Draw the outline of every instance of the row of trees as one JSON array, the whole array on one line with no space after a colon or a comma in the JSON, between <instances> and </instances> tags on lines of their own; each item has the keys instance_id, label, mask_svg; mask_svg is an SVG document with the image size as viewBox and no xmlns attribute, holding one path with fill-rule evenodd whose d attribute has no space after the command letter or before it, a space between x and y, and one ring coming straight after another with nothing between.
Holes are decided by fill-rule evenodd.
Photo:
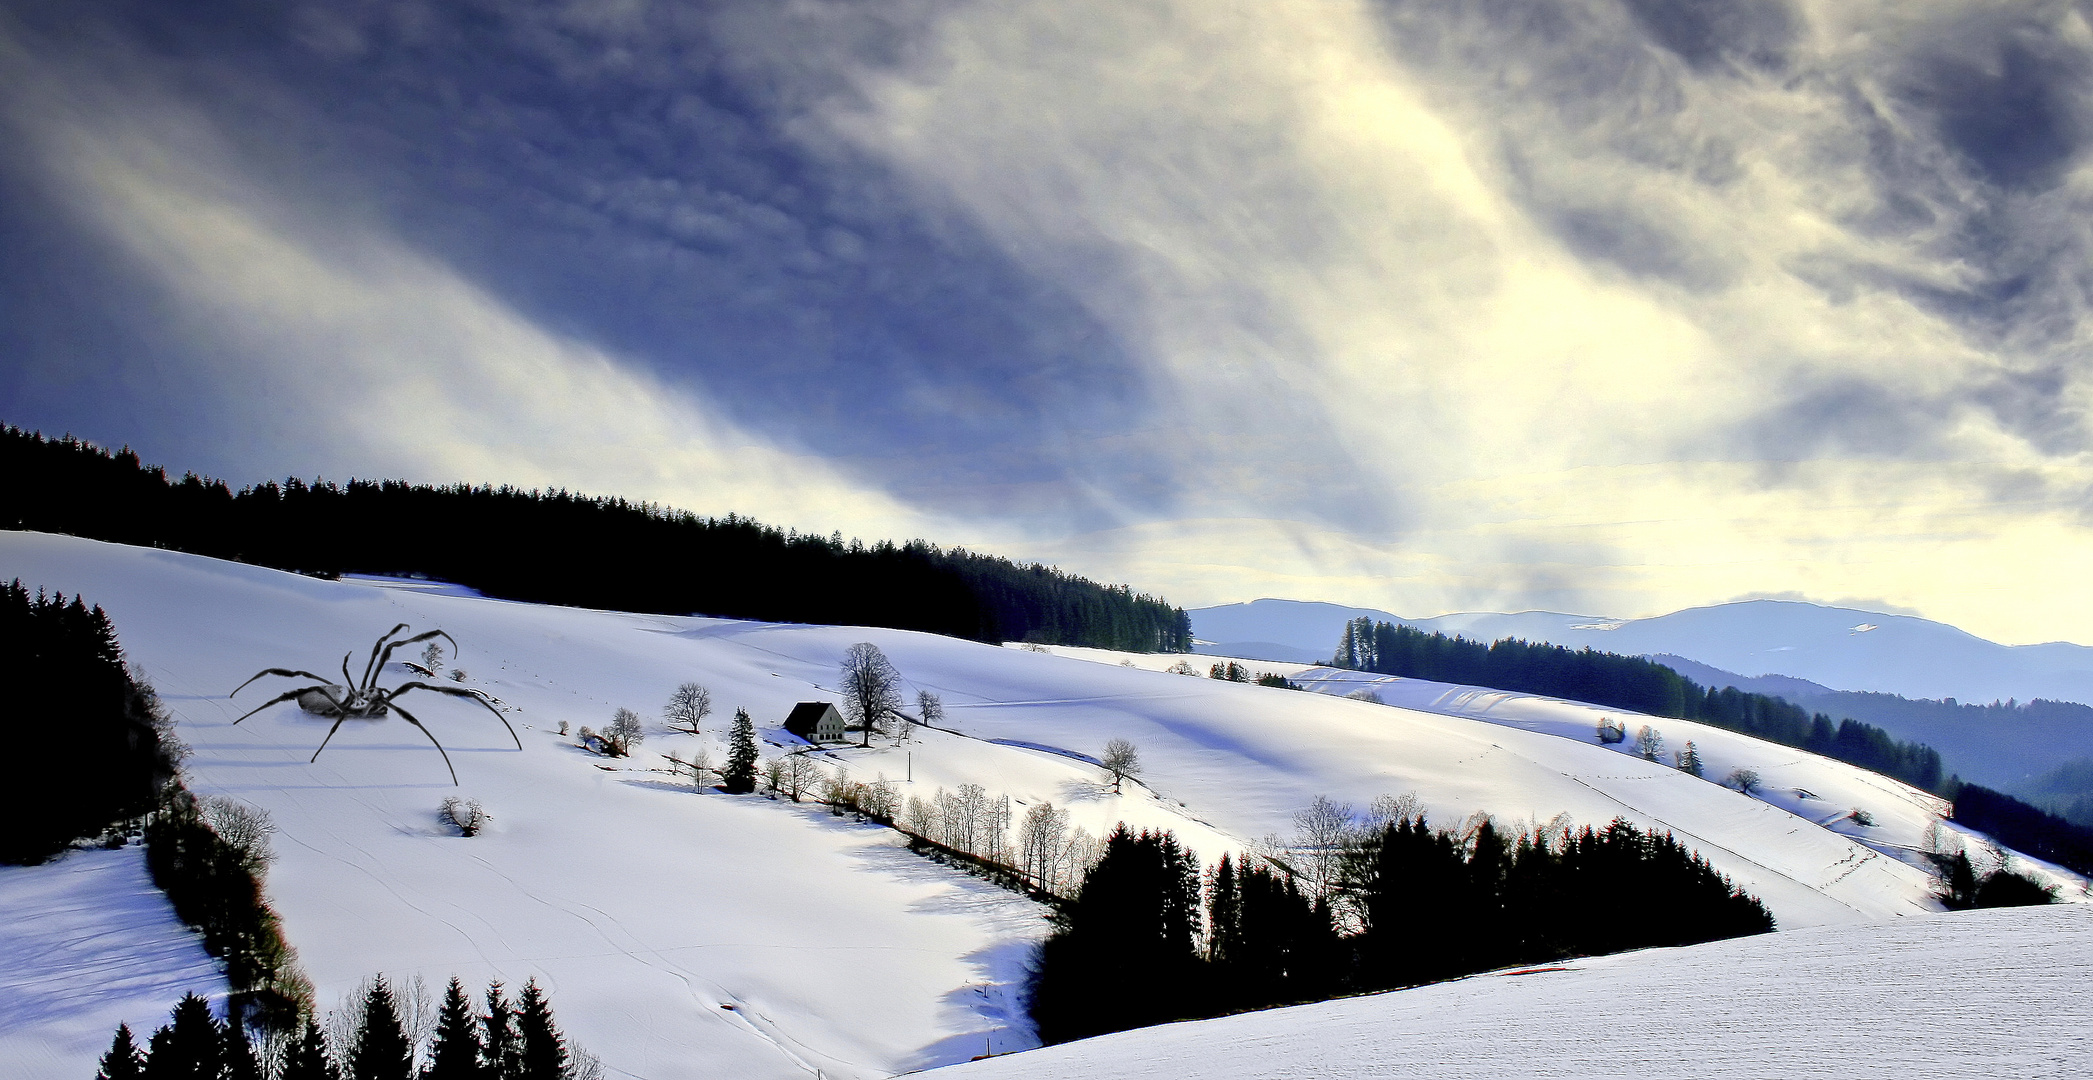
<instances>
[{"instance_id":1,"label":"row of trees","mask_svg":"<svg viewBox=\"0 0 2093 1080\"><path fill-rule=\"evenodd\" d=\"M478 1011L459 978L452 977L433 1018L419 1011L420 992L401 995L381 976L373 978L323 1024L308 1013L296 1027L253 1039L237 1014L218 1019L205 999L189 993L172 1009L171 1020L140 1047L126 1024L119 1027L95 1080L389 1080L600 1080L602 1069L593 1055L570 1043L557 1027L547 994L532 979L515 1002L508 999L500 982L491 983L484 994L485 1011ZM407 989L419 991L418 978Z\"/></svg>"},{"instance_id":2,"label":"row of trees","mask_svg":"<svg viewBox=\"0 0 2093 1080\"><path fill-rule=\"evenodd\" d=\"M1364 618L1347 623L1332 661L1333 666L1398 676L1467 684L1571 699L1658 716L1694 720L1845 761L1932 791L1943 782L1940 754L1923 744L1899 741L1880 728L1849 719L1836 722L1822 713L1813 714L1780 698L1730 688L1706 689L1670 668L1645 658L1507 639L1488 644Z\"/></svg>"},{"instance_id":3,"label":"row of trees","mask_svg":"<svg viewBox=\"0 0 2093 1080\"><path fill-rule=\"evenodd\" d=\"M41 862L78 840L124 829L159 804L174 784L182 748L151 686L128 672L112 624L100 606L90 608L81 597L34 595L17 579L0 587L0 684L7 688L9 703L0 713L0 733L16 751L0 756L0 818L9 824L0 834L0 863L21 864ZM29 751L34 746L56 746L90 765L81 769L53 769L47 756Z\"/></svg>"},{"instance_id":4,"label":"row of trees","mask_svg":"<svg viewBox=\"0 0 2093 1080\"><path fill-rule=\"evenodd\" d=\"M622 610L818 623L889 626L994 642L1021 640L1139 651L1185 651L1191 644L1189 618L1162 599L1029 564L917 540L868 544L774 528L743 517L708 518L651 504L565 492L379 481L267 483L237 491L191 474L174 482L127 450L114 453L68 437L53 440L8 426L0 431L0 524L168 548L315 573L421 573L510 599ZM340 528L344 521L385 521L383 529Z\"/></svg>"},{"instance_id":5,"label":"row of trees","mask_svg":"<svg viewBox=\"0 0 2093 1080\"><path fill-rule=\"evenodd\" d=\"M1483 817L1462 833L1431 829L1421 815L1397 817L1374 832L1323 848L1333 864L1327 882L1305 880L1271 857L1226 857L1207 875L1171 833L1115 831L1041 950L1029 1002L1043 1039L1056 1042L1149 1024L1424 982L1503 966L1654 946L1679 945L1769 931L1775 924L1764 907L1671 837L1616 821L1603 830L1544 827L1508 834Z\"/></svg>"}]
</instances>

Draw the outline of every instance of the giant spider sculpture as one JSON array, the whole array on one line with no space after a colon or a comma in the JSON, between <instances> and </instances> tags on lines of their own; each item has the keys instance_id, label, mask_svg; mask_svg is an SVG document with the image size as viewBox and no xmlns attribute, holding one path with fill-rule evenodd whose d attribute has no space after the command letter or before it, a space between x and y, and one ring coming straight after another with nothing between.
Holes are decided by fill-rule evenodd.
<instances>
[{"instance_id":1,"label":"giant spider sculpture","mask_svg":"<svg viewBox=\"0 0 2093 1080\"><path fill-rule=\"evenodd\" d=\"M380 637L373 646L361 680L351 678L348 662L353 653L345 653L342 663L343 685L326 682L326 677L300 670L272 668L263 670L234 690L233 694L266 675L319 679L319 684L290 690L242 715L234 724L278 703L294 700L307 713L335 718L335 722L310 760L315 761L344 722L352 718L380 718L393 711L422 731L437 748L457 786L456 772L440 742L421 722L397 703L398 697L411 690L427 690L477 701L501 720L521 750L520 738L483 692L410 680L389 690L377 685L382 670L396 648L439 637L450 642L455 656L457 642L440 629L397 640L393 637L408 628L404 622Z\"/></svg>"}]
</instances>

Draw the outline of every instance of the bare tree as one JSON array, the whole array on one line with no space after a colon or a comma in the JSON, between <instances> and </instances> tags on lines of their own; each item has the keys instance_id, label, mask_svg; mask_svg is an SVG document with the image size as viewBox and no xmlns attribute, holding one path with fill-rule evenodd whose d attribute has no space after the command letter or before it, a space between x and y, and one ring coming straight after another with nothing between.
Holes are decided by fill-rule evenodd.
<instances>
[{"instance_id":1,"label":"bare tree","mask_svg":"<svg viewBox=\"0 0 2093 1080\"><path fill-rule=\"evenodd\" d=\"M201 808L204 821L217 836L238 853L241 861L250 871L258 873L274 859L269 839L277 830L267 810L228 797L212 796L202 801Z\"/></svg>"},{"instance_id":2,"label":"bare tree","mask_svg":"<svg viewBox=\"0 0 2093 1080\"><path fill-rule=\"evenodd\" d=\"M491 817L484 809L477 799L460 799L454 796L445 798L440 808L439 816L444 822L457 829L462 836L471 837L482 831Z\"/></svg>"},{"instance_id":3,"label":"bare tree","mask_svg":"<svg viewBox=\"0 0 2093 1080\"><path fill-rule=\"evenodd\" d=\"M700 724L712 709L711 696L708 689L696 682L685 682L675 690L663 711L664 722L673 730L685 734L700 735Z\"/></svg>"},{"instance_id":4,"label":"bare tree","mask_svg":"<svg viewBox=\"0 0 2093 1080\"><path fill-rule=\"evenodd\" d=\"M1369 805L1363 823L1364 829L1371 834L1380 834L1390 825L1408 821L1418 816L1421 807L1419 798L1415 792L1406 792L1400 795L1383 794L1375 797Z\"/></svg>"},{"instance_id":5,"label":"bare tree","mask_svg":"<svg viewBox=\"0 0 2093 1080\"><path fill-rule=\"evenodd\" d=\"M770 758L765 761L762 768L764 780L768 790L774 793L782 792L784 787L786 767L783 758Z\"/></svg>"},{"instance_id":6,"label":"bare tree","mask_svg":"<svg viewBox=\"0 0 2093 1080\"><path fill-rule=\"evenodd\" d=\"M936 800L926 800L911 794L904 810L903 824L906 831L927 839L936 840L940 827Z\"/></svg>"},{"instance_id":7,"label":"bare tree","mask_svg":"<svg viewBox=\"0 0 2093 1080\"><path fill-rule=\"evenodd\" d=\"M923 725L936 725L944 720L944 711L940 696L928 690L920 690L917 696L920 720Z\"/></svg>"},{"instance_id":8,"label":"bare tree","mask_svg":"<svg viewBox=\"0 0 2093 1080\"><path fill-rule=\"evenodd\" d=\"M783 772L783 789L796 803L813 790L822 777L818 764L805 754L791 754L784 757Z\"/></svg>"},{"instance_id":9,"label":"bare tree","mask_svg":"<svg viewBox=\"0 0 2093 1080\"><path fill-rule=\"evenodd\" d=\"M1643 725L1638 732L1636 743L1638 752L1647 760L1654 762L1659 760L1664 744L1661 734L1649 725Z\"/></svg>"},{"instance_id":10,"label":"bare tree","mask_svg":"<svg viewBox=\"0 0 2093 1080\"><path fill-rule=\"evenodd\" d=\"M1748 795L1755 793L1761 783L1761 775L1756 769L1745 767L1739 767L1731 772L1728 778L1729 784L1736 786L1740 791Z\"/></svg>"},{"instance_id":11,"label":"bare tree","mask_svg":"<svg viewBox=\"0 0 2093 1080\"><path fill-rule=\"evenodd\" d=\"M1137 748L1132 742L1122 738L1115 738L1107 742L1100 764L1112 777L1114 793L1120 792L1123 779L1138 778L1142 770Z\"/></svg>"},{"instance_id":12,"label":"bare tree","mask_svg":"<svg viewBox=\"0 0 2093 1080\"><path fill-rule=\"evenodd\" d=\"M1294 819L1297 831L1296 848L1301 854L1316 887L1325 892L1331 887L1337 867L1354 833L1353 810L1349 804L1338 804L1319 794L1308 807L1297 813Z\"/></svg>"},{"instance_id":13,"label":"bare tree","mask_svg":"<svg viewBox=\"0 0 2093 1080\"><path fill-rule=\"evenodd\" d=\"M1372 704L1384 704L1383 700L1376 690L1363 686L1344 695L1344 699L1366 702Z\"/></svg>"},{"instance_id":14,"label":"bare tree","mask_svg":"<svg viewBox=\"0 0 2093 1080\"><path fill-rule=\"evenodd\" d=\"M893 785L881 771L872 783L865 785L860 793L860 806L864 813L875 820L884 823L892 823L896 817L898 809L898 798Z\"/></svg>"},{"instance_id":15,"label":"bare tree","mask_svg":"<svg viewBox=\"0 0 2093 1080\"><path fill-rule=\"evenodd\" d=\"M694 786L701 790L708 785L708 778L716 772L708 749L700 748L691 760L685 761L672 752L667 757L671 772L676 775L687 775L692 778Z\"/></svg>"},{"instance_id":16,"label":"bare tree","mask_svg":"<svg viewBox=\"0 0 2093 1080\"><path fill-rule=\"evenodd\" d=\"M860 724L864 733L862 745L869 748L872 731L899 709L902 701L898 686L901 676L878 647L867 641L850 646L841 665L844 711L847 719Z\"/></svg>"},{"instance_id":17,"label":"bare tree","mask_svg":"<svg viewBox=\"0 0 2093 1080\"><path fill-rule=\"evenodd\" d=\"M1020 825L1020 870L1043 892L1056 892L1066 841L1067 813L1047 801L1030 806Z\"/></svg>"},{"instance_id":18,"label":"bare tree","mask_svg":"<svg viewBox=\"0 0 2093 1080\"><path fill-rule=\"evenodd\" d=\"M645 737L643 723L637 713L621 706L615 711L613 719L602 734L610 746L611 756L628 756L633 747L644 741Z\"/></svg>"}]
</instances>

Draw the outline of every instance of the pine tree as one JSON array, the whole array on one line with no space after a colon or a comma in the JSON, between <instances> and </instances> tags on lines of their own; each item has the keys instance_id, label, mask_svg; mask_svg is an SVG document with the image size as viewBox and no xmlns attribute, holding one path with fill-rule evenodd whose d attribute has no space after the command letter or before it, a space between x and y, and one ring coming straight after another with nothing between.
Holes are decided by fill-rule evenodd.
<instances>
[{"instance_id":1,"label":"pine tree","mask_svg":"<svg viewBox=\"0 0 2093 1080\"><path fill-rule=\"evenodd\" d=\"M348 1053L348 1080L413 1080L413 1048L407 1039L393 994L381 975L373 981L362 1002L362 1013L355 1039Z\"/></svg>"},{"instance_id":2,"label":"pine tree","mask_svg":"<svg viewBox=\"0 0 2093 1080\"><path fill-rule=\"evenodd\" d=\"M520 999L517 1027L522 1049L522 1068L519 1080L563 1080L568 1057L564 1039L555 1025L548 999L533 979L528 981Z\"/></svg>"},{"instance_id":3,"label":"pine tree","mask_svg":"<svg viewBox=\"0 0 2093 1080\"><path fill-rule=\"evenodd\" d=\"M143 1074L144 1080L216 1080L222 1063L221 1048L222 1032L204 999L190 992L173 1008L171 1025L162 1027L152 1036Z\"/></svg>"},{"instance_id":4,"label":"pine tree","mask_svg":"<svg viewBox=\"0 0 2093 1080\"><path fill-rule=\"evenodd\" d=\"M1702 777L1704 773L1704 764L1693 741L1688 740L1678 757L1678 768L1696 777Z\"/></svg>"},{"instance_id":5,"label":"pine tree","mask_svg":"<svg viewBox=\"0 0 2093 1080\"><path fill-rule=\"evenodd\" d=\"M514 1008L502 993L502 984L497 981L490 984L486 998L488 1011L483 1020L485 1035L482 1045L482 1076L488 1080L521 1080L523 1046L517 1030Z\"/></svg>"},{"instance_id":6,"label":"pine tree","mask_svg":"<svg viewBox=\"0 0 2093 1080\"><path fill-rule=\"evenodd\" d=\"M421 1074L422 1080L479 1080L484 1047L480 1035L480 1024L460 980L454 975L450 980L438 1014L437 1024L427 1066Z\"/></svg>"},{"instance_id":7,"label":"pine tree","mask_svg":"<svg viewBox=\"0 0 2093 1080\"><path fill-rule=\"evenodd\" d=\"M728 762L722 773L722 789L731 794L742 794L752 792L755 786L755 769L758 755L752 722L745 709L737 708L731 729Z\"/></svg>"},{"instance_id":8,"label":"pine tree","mask_svg":"<svg viewBox=\"0 0 2093 1080\"><path fill-rule=\"evenodd\" d=\"M339 1074L328 1054L324 1038L314 1020L308 1016L298 1040L289 1048L276 1080L339 1080Z\"/></svg>"},{"instance_id":9,"label":"pine tree","mask_svg":"<svg viewBox=\"0 0 2093 1080\"><path fill-rule=\"evenodd\" d=\"M120 1024L109 1051L102 1057L96 1080L140 1080L144 1063L144 1059L127 1024Z\"/></svg>"}]
</instances>

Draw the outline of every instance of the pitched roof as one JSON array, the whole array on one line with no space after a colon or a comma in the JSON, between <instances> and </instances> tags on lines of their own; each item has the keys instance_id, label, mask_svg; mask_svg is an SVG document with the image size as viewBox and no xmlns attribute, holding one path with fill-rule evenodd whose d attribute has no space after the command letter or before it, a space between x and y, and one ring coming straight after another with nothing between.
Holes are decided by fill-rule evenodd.
<instances>
[{"instance_id":1,"label":"pitched roof","mask_svg":"<svg viewBox=\"0 0 2093 1080\"><path fill-rule=\"evenodd\" d=\"M817 725L828 712L834 711L833 702L801 702L796 704L782 724L785 730L804 739L810 738L815 731Z\"/></svg>"}]
</instances>

